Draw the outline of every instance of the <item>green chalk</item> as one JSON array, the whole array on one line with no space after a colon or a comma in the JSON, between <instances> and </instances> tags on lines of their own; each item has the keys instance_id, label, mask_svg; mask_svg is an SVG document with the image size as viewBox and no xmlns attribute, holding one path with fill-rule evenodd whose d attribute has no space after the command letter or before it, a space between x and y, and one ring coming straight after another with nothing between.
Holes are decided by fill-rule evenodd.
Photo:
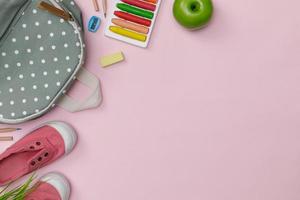
<instances>
[{"instance_id":1,"label":"green chalk","mask_svg":"<svg viewBox=\"0 0 300 200\"><path fill-rule=\"evenodd\" d=\"M123 11L136 15L150 19L152 19L154 15L152 12L137 8L123 3L117 3L117 8L118 8Z\"/></svg>"}]
</instances>

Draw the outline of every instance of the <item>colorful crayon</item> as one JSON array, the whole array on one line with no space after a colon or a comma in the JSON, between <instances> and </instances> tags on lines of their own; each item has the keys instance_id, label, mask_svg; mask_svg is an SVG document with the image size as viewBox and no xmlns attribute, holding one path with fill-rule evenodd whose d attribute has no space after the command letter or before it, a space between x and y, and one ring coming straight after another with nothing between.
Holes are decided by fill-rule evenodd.
<instances>
[{"instance_id":1,"label":"colorful crayon","mask_svg":"<svg viewBox=\"0 0 300 200\"><path fill-rule=\"evenodd\" d=\"M136 15L142 17L150 19L152 19L154 15L153 12L148 11L134 7L127 4L121 3L117 3L116 7L123 11Z\"/></svg>"},{"instance_id":2,"label":"colorful crayon","mask_svg":"<svg viewBox=\"0 0 300 200\"><path fill-rule=\"evenodd\" d=\"M155 5L148 3L138 0L121 0L121 1L130 5L138 7L144 9L152 11L155 11L156 9L156 5Z\"/></svg>"},{"instance_id":3,"label":"colorful crayon","mask_svg":"<svg viewBox=\"0 0 300 200\"><path fill-rule=\"evenodd\" d=\"M112 21L112 23L123 28L133 30L131 31L135 31L143 34L148 34L149 30L149 28L133 23L127 21L122 19L113 18Z\"/></svg>"},{"instance_id":4,"label":"colorful crayon","mask_svg":"<svg viewBox=\"0 0 300 200\"><path fill-rule=\"evenodd\" d=\"M106 26L105 33L106 36L120 40L137 46L146 48L148 46L154 25L159 9L162 0L115 0L115 9L109 17L109 22Z\"/></svg>"},{"instance_id":5,"label":"colorful crayon","mask_svg":"<svg viewBox=\"0 0 300 200\"><path fill-rule=\"evenodd\" d=\"M155 4L157 3L157 0L142 0L144 1Z\"/></svg>"},{"instance_id":6,"label":"colorful crayon","mask_svg":"<svg viewBox=\"0 0 300 200\"><path fill-rule=\"evenodd\" d=\"M127 30L117 26L110 26L109 29L113 32L120 35L133 39L140 41L145 42L147 38L147 36L131 31Z\"/></svg>"},{"instance_id":7,"label":"colorful crayon","mask_svg":"<svg viewBox=\"0 0 300 200\"><path fill-rule=\"evenodd\" d=\"M125 12L119 11L115 11L114 14L116 16L129 21L143 25L149 27L151 26L151 22L150 20L139 17L136 16Z\"/></svg>"}]
</instances>

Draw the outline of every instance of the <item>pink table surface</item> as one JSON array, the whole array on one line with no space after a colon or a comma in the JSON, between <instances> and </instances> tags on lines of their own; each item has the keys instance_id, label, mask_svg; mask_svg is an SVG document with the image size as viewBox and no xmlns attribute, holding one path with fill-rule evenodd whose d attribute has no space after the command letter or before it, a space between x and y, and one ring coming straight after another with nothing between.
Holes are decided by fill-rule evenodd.
<instances>
[{"instance_id":1,"label":"pink table surface","mask_svg":"<svg viewBox=\"0 0 300 200\"><path fill-rule=\"evenodd\" d=\"M39 171L40 175L50 171L61 171L72 181L72 200L239 200L300 200L300 56L300 18L299 13L300 1L296 0L283 1L279 0L254 1L250 0L215 0L215 16L211 24L205 29L195 32L190 32L180 27L172 17L172 0L163 1L149 48L141 49L103 36L103 24L98 34L86 33L88 56L86 67L101 79L104 98L102 106L94 110L72 114L57 108L42 118L20 126L24 128L19 137L40 123L50 120L64 120L72 124L79 133L79 141L77 147L70 155ZM105 69L98 65L100 56L115 52L120 50L125 53L126 61ZM77 0L84 13L85 24L91 15L95 14L91 2L86 0ZM81 93L85 89L76 85L74 95ZM1 143L2 150L12 143ZM112 11L112 1L108 10Z\"/></svg>"}]
</instances>

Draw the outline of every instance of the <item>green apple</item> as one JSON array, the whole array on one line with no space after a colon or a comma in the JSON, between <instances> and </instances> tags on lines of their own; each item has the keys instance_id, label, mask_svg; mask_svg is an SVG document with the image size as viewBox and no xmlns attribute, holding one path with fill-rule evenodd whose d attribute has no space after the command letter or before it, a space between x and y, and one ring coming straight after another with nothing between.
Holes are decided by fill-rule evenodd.
<instances>
[{"instance_id":1,"label":"green apple","mask_svg":"<svg viewBox=\"0 0 300 200\"><path fill-rule=\"evenodd\" d=\"M211 0L175 0L174 4L173 5L173 14L176 20L183 26L189 29L198 29L204 27L210 20L212 16L213 12L213 4Z\"/></svg>"}]
</instances>

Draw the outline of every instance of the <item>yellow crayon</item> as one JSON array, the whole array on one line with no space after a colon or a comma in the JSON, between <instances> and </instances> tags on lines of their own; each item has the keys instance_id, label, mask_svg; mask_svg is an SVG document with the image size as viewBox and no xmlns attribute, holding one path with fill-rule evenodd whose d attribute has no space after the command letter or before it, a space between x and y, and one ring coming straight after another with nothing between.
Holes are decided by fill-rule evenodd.
<instances>
[{"instance_id":1,"label":"yellow crayon","mask_svg":"<svg viewBox=\"0 0 300 200\"><path fill-rule=\"evenodd\" d=\"M113 32L120 35L130 38L140 41L145 42L147 38L147 36L131 31L127 30L117 26L110 26L109 29Z\"/></svg>"}]
</instances>

